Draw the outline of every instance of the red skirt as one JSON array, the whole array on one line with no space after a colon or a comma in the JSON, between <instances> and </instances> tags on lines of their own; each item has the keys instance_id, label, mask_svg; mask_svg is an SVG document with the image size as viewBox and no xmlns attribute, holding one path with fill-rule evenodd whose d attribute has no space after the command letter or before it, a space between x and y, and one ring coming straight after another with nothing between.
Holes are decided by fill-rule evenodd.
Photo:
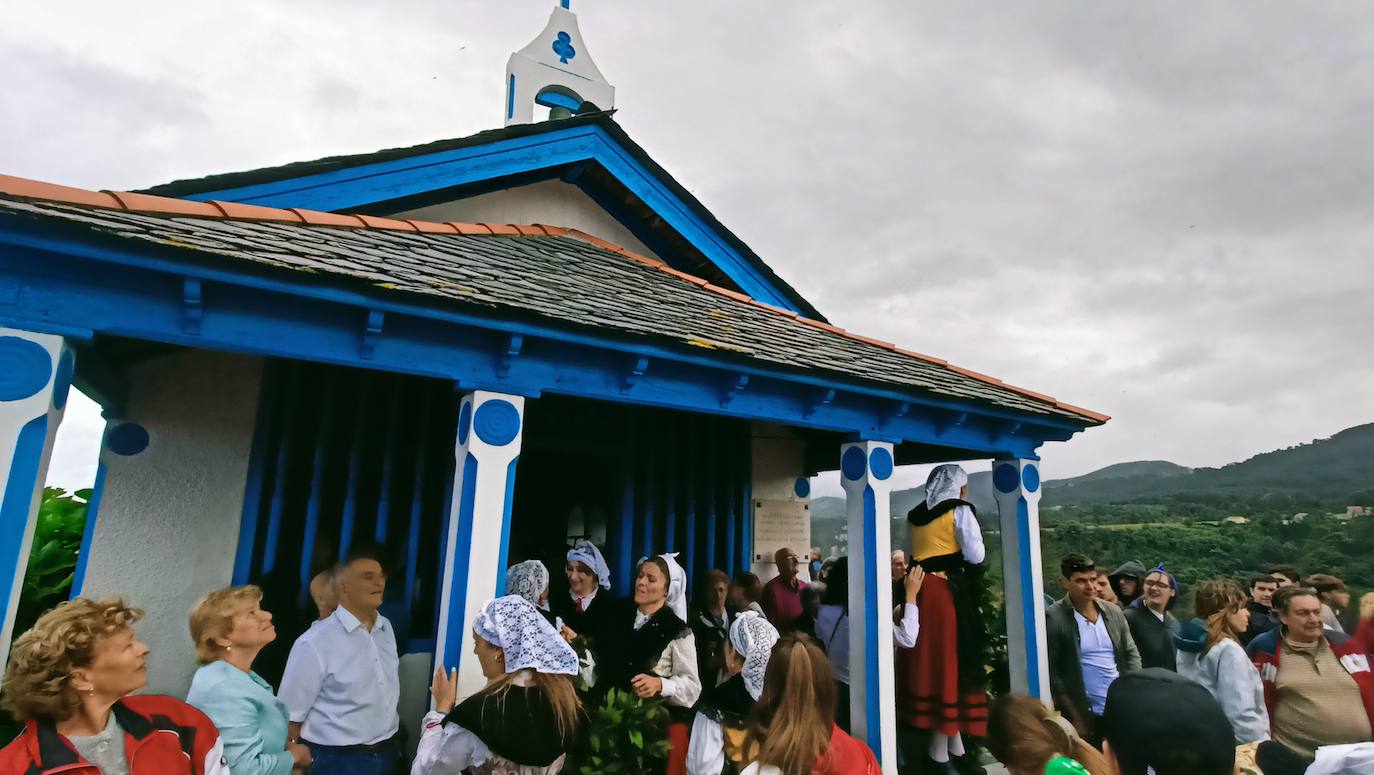
<instances>
[{"instance_id":1,"label":"red skirt","mask_svg":"<svg viewBox=\"0 0 1374 775\"><path fill-rule=\"evenodd\" d=\"M939 575L927 574L918 597L920 631L913 649L897 648L895 660L898 719L902 725L949 735L961 734L984 738L987 733L988 701L985 687L960 687L958 676L958 641L955 609L948 581Z\"/></svg>"},{"instance_id":2,"label":"red skirt","mask_svg":"<svg viewBox=\"0 0 1374 775\"><path fill-rule=\"evenodd\" d=\"M687 775L687 757L689 746L689 728L687 724L678 722L671 722L668 727L668 737L671 747L666 765L666 775Z\"/></svg>"}]
</instances>

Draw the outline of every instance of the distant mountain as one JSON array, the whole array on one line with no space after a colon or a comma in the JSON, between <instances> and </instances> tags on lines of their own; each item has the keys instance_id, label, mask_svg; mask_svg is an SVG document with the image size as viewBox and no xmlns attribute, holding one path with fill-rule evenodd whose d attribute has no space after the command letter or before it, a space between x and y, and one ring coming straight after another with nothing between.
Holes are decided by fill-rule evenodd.
<instances>
[{"instance_id":1,"label":"distant mountain","mask_svg":"<svg viewBox=\"0 0 1374 775\"><path fill-rule=\"evenodd\" d=\"M1041 507L1157 502L1193 496L1262 498L1275 495L1293 495L1344 505L1374 505L1374 423L1350 428L1325 439L1261 454L1220 468L1192 469L1165 461L1136 461L1111 465L1078 477L1045 481ZM845 531L845 499L820 496L812 500L813 532L819 542ZM970 497L984 526L995 525L998 518L989 470L970 473ZM894 537L903 535L905 514L924 498L924 487L892 492L891 501Z\"/></svg>"}]
</instances>

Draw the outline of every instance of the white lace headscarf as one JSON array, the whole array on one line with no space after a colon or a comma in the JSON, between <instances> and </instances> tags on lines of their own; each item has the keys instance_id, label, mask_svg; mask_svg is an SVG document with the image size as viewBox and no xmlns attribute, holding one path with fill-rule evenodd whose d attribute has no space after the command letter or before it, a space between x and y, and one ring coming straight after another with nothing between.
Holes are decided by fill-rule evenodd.
<instances>
[{"instance_id":1,"label":"white lace headscarf","mask_svg":"<svg viewBox=\"0 0 1374 775\"><path fill-rule=\"evenodd\" d=\"M558 675L577 675L579 666L578 657L572 648L535 607L526 599L517 595L508 595L487 602L474 620L473 629L478 636L504 651L506 673L532 667L538 673Z\"/></svg>"},{"instance_id":2,"label":"white lace headscarf","mask_svg":"<svg viewBox=\"0 0 1374 775\"><path fill-rule=\"evenodd\" d=\"M927 508L931 508L944 501L960 498L962 488L968 481L968 474L957 464L942 464L932 470L928 478L926 486L925 501Z\"/></svg>"},{"instance_id":3,"label":"white lace headscarf","mask_svg":"<svg viewBox=\"0 0 1374 775\"><path fill-rule=\"evenodd\" d=\"M547 603L540 603L548 589L550 578L547 568L539 560L528 560L510 567L507 572L507 580L506 591L507 595L517 595L525 599L539 608L547 609Z\"/></svg>"},{"instance_id":4,"label":"white lace headscarf","mask_svg":"<svg viewBox=\"0 0 1374 775\"><path fill-rule=\"evenodd\" d=\"M568 552L566 558L568 562L580 562L588 566L596 576L600 587L607 590L611 588L610 570L599 549L591 542L580 538Z\"/></svg>"},{"instance_id":5,"label":"white lace headscarf","mask_svg":"<svg viewBox=\"0 0 1374 775\"><path fill-rule=\"evenodd\" d=\"M753 699L757 701L762 693L765 675L772 649L780 637L778 630L762 616L754 611L746 610L740 614L731 625L729 635L731 645L745 660L742 672L746 688Z\"/></svg>"},{"instance_id":6,"label":"white lace headscarf","mask_svg":"<svg viewBox=\"0 0 1374 775\"><path fill-rule=\"evenodd\" d=\"M686 581L685 570L679 565L676 559L678 553L674 552L658 555L666 562L669 572L669 582L667 598L667 605L683 622L687 622Z\"/></svg>"}]
</instances>

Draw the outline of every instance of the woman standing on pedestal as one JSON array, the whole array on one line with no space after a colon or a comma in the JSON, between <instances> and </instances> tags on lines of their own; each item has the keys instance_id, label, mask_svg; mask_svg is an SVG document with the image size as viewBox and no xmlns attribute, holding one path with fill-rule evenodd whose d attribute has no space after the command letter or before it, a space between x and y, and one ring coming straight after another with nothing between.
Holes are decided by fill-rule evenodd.
<instances>
[{"instance_id":1,"label":"woman standing on pedestal","mask_svg":"<svg viewBox=\"0 0 1374 775\"><path fill-rule=\"evenodd\" d=\"M925 500L909 512L912 560L927 572L918 597L920 636L913 649L898 648L896 656L898 717L901 724L930 732L928 771L936 772L983 773L982 769L966 751L963 736L986 737L988 708L983 659L986 638L978 605L983 583L984 543L973 505L967 501L967 474L956 464L938 465L928 477Z\"/></svg>"}]
</instances>

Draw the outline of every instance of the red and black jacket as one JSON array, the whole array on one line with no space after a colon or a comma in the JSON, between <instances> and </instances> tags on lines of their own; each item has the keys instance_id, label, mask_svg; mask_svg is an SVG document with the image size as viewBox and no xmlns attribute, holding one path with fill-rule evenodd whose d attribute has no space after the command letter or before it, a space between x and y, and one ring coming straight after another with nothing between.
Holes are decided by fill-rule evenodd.
<instances>
[{"instance_id":1,"label":"red and black jacket","mask_svg":"<svg viewBox=\"0 0 1374 775\"><path fill-rule=\"evenodd\" d=\"M229 775L218 732L210 720L201 712L181 701L162 695L128 696L114 705L112 711L125 734L125 753L131 775ZM81 758L66 738L59 734L51 721L29 720L22 734L0 751L0 773L10 775L100 775L97 767Z\"/></svg>"},{"instance_id":2,"label":"red and black jacket","mask_svg":"<svg viewBox=\"0 0 1374 775\"><path fill-rule=\"evenodd\" d=\"M1370 659L1360 642L1343 634L1325 629L1324 634L1335 656L1360 689L1363 702L1363 709L1370 721L1374 724L1374 672L1371 672ZM1254 639L1247 648L1247 652L1259 671L1262 679L1265 703L1270 719L1274 718L1276 710L1277 691L1276 684L1280 663L1282 627L1278 627Z\"/></svg>"}]
</instances>

